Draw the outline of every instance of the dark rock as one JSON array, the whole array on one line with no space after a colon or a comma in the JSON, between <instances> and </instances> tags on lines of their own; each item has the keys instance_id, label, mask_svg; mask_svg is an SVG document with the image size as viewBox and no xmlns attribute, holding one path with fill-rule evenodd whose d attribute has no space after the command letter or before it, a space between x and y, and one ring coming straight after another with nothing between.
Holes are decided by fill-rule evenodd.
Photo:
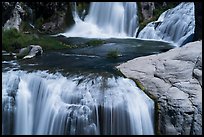
<instances>
[{"instance_id":1,"label":"dark rock","mask_svg":"<svg viewBox=\"0 0 204 137\"><path fill-rule=\"evenodd\" d=\"M2 2L2 25L4 25L8 19L12 16L12 10L14 9L15 5L16 2Z\"/></svg>"},{"instance_id":2,"label":"dark rock","mask_svg":"<svg viewBox=\"0 0 204 137\"><path fill-rule=\"evenodd\" d=\"M195 6L195 30L194 41L199 40L203 39L202 38L202 2L194 2Z\"/></svg>"},{"instance_id":3,"label":"dark rock","mask_svg":"<svg viewBox=\"0 0 204 137\"><path fill-rule=\"evenodd\" d=\"M155 2L141 2L142 12L142 14L144 18L144 20L148 20L152 18L153 16L153 12L155 8L154 3Z\"/></svg>"}]
</instances>

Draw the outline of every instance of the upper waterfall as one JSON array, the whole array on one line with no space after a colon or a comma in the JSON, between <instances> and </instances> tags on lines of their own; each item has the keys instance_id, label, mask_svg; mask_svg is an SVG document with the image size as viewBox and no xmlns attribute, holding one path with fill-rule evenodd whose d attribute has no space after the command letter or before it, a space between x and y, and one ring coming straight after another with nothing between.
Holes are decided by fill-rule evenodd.
<instances>
[{"instance_id":1,"label":"upper waterfall","mask_svg":"<svg viewBox=\"0 0 204 137\"><path fill-rule=\"evenodd\" d=\"M84 21L80 20L80 22L75 8L74 12L73 16L74 14L75 23L77 19L77 23L69 30L65 33L61 34L67 37L83 37L96 38L100 37L100 38L121 37L135 37L137 32L138 25L137 6L136 2L94 2L92 3L91 3L88 15L85 17Z\"/></svg>"},{"instance_id":2,"label":"upper waterfall","mask_svg":"<svg viewBox=\"0 0 204 137\"><path fill-rule=\"evenodd\" d=\"M173 43L179 46L183 45L188 42L192 40L194 32L195 24L194 7L194 3L192 2L186 2L188 3L183 2L174 8L168 10L161 14L157 21L154 21L150 23L139 33L138 38L147 39L163 40L169 42Z\"/></svg>"}]
</instances>

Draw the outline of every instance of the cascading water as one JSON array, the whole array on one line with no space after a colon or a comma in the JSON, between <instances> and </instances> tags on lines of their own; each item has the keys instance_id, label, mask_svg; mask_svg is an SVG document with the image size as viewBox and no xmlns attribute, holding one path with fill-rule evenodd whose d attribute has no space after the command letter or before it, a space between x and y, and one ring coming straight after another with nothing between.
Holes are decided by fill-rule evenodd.
<instances>
[{"instance_id":1,"label":"cascading water","mask_svg":"<svg viewBox=\"0 0 204 137\"><path fill-rule=\"evenodd\" d=\"M138 29L137 30L138 26L137 6L136 2L95 2L91 3L89 12L87 16L85 17L84 21L80 20L79 22L79 17L76 11L76 10L77 9L73 10L73 14L76 24L69 30L65 33L61 34L67 37L83 37L96 38L100 37L100 38L121 37L135 37Z\"/></svg>"},{"instance_id":2,"label":"cascading water","mask_svg":"<svg viewBox=\"0 0 204 137\"><path fill-rule=\"evenodd\" d=\"M146 39L150 39L161 40L176 44L176 45L180 46L185 44L193 40L193 37L195 25L194 7L194 3L192 2L188 2L186 3L184 2L172 9L170 9L161 14L161 15L158 20L150 23L139 33L138 38Z\"/></svg>"},{"instance_id":3,"label":"cascading water","mask_svg":"<svg viewBox=\"0 0 204 137\"><path fill-rule=\"evenodd\" d=\"M84 76L82 75L65 77L58 73L52 74L43 71L31 72L30 73L23 71L8 71L2 73L2 112L3 116L2 127L3 134L81 134L154 134L153 126L154 112L154 102L139 89L132 80L120 77L111 77L107 78L100 76L92 75Z\"/></svg>"},{"instance_id":4,"label":"cascading water","mask_svg":"<svg viewBox=\"0 0 204 137\"><path fill-rule=\"evenodd\" d=\"M72 10L71 8L72 12L72 15L74 20L76 24L80 22L81 21L82 21L79 16L77 8L76 2L71 2L71 6Z\"/></svg>"}]
</instances>

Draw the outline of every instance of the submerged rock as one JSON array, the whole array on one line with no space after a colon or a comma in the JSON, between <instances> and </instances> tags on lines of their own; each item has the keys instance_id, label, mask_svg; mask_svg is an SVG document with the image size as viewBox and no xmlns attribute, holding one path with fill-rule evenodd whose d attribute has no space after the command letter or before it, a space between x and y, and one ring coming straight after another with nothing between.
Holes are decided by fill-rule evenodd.
<instances>
[{"instance_id":1,"label":"submerged rock","mask_svg":"<svg viewBox=\"0 0 204 137\"><path fill-rule=\"evenodd\" d=\"M120 65L117 68L127 77L139 80L144 87L147 93L154 96L159 106L158 113L158 129L161 134L170 134L177 135L181 134L190 135L202 135L202 41L197 41L195 42L189 43L181 47L176 48L164 53L160 54L143 57L136 58Z\"/></svg>"}]
</instances>

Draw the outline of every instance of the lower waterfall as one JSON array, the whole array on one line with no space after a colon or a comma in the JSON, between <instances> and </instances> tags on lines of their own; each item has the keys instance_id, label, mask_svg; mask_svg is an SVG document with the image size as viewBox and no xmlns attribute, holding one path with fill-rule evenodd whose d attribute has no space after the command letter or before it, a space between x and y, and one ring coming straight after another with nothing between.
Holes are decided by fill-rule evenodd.
<instances>
[{"instance_id":1,"label":"lower waterfall","mask_svg":"<svg viewBox=\"0 0 204 137\"><path fill-rule=\"evenodd\" d=\"M154 101L149 98L144 92L140 90L132 80L125 78L113 76L109 77L103 77L105 76L91 74L87 75L70 75L66 77L59 73L54 74L43 71L32 72L20 71L12 71L2 72L2 132L4 134L16 134L20 135L25 134L51 134L58 135L65 134L69 135L94 134L108 135L117 134L130 134L134 135L147 134L149 135L154 134Z\"/></svg>"}]
</instances>

